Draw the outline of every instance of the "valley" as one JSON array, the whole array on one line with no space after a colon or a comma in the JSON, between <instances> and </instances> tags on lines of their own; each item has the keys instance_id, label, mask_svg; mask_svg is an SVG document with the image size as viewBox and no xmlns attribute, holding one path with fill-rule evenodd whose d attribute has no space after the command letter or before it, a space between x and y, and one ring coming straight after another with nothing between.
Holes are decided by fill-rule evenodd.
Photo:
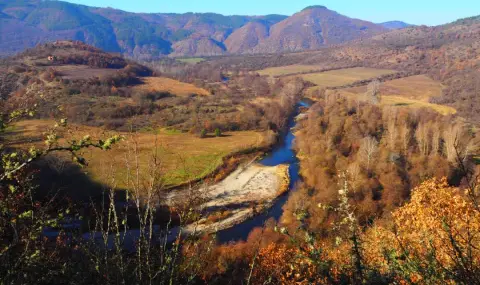
<instances>
[{"instance_id":1,"label":"valley","mask_svg":"<svg viewBox=\"0 0 480 285\"><path fill-rule=\"evenodd\" d=\"M413 25L394 19L379 20L386 3L378 4L371 21L352 18L320 4L290 11L288 15L258 13L249 15L205 13L130 12L108 7L94 7L62 1L14 0L0 3L0 284L433 284L478 284L480 279L480 138L480 17L474 16L435 26ZM446 3L437 3L435 9L416 7L426 19ZM261 11L259 2L251 11ZM292 8L294 3L277 3Z\"/></svg>"}]
</instances>

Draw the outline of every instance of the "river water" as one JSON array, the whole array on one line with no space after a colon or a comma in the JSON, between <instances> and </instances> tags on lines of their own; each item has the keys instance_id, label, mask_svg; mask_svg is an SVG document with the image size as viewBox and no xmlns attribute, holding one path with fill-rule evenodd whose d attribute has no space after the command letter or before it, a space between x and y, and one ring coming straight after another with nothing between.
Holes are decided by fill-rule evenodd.
<instances>
[{"instance_id":1,"label":"river water","mask_svg":"<svg viewBox=\"0 0 480 285\"><path fill-rule=\"evenodd\" d=\"M231 228L226 229L217 233L217 238L220 243L225 243L246 240L250 232L257 227L263 227L266 221L272 218L277 222L283 213L283 207L288 199L290 193L295 190L295 184L300 180L299 171L299 163L295 153L293 150L293 143L295 138L293 130L296 124L295 118L299 113L300 107L310 107L307 102L302 101L296 105L294 115L289 119L288 126L288 131L283 137L281 142L276 146L272 152L259 162L260 163L267 166L274 166L282 164L288 164L290 181L289 186L289 191L285 194L277 198L273 205L269 210Z\"/></svg>"}]
</instances>

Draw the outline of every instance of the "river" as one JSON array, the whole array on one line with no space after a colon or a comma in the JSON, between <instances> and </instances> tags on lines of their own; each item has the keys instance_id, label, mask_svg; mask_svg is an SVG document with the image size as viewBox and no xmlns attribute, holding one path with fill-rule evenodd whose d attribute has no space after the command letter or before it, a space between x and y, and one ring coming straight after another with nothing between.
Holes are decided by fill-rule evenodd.
<instances>
[{"instance_id":1,"label":"river","mask_svg":"<svg viewBox=\"0 0 480 285\"><path fill-rule=\"evenodd\" d=\"M217 238L220 243L237 242L235 241L246 240L251 231L257 227L263 227L266 221L272 218L278 221L283 213L283 207L289 196L295 189L295 184L300 180L299 169L299 163L295 153L293 150L293 144L295 137L293 131L296 124L295 118L299 113L300 107L309 107L310 105L304 101L300 101L296 106L294 114L288 121L288 131L283 137L281 142L276 146L272 152L259 162L260 163L267 166L274 166L282 164L289 164L289 175L290 179L289 186L289 191L285 194L277 198L274 204L269 210L233 227L217 232Z\"/></svg>"},{"instance_id":2,"label":"river","mask_svg":"<svg viewBox=\"0 0 480 285\"><path fill-rule=\"evenodd\" d=\"M251 231L257 227L263 227L266 221L272 218L278 221L283 213L283 206L287 201L289 196L295 189L296 183L300 180L299 169L299 162L293 149L293 144L295 137L293 131L296 124L295 118L299 113L300 107L310 107L309 103L301 100L296 106L294 113L288 121L288 130L278 145L265 157L258 163L268 166L276 166L282 164L289 164L289 191L276 199L272 207L266 211L246 221L227 229L217 232L217 238L220 243L237 242L235 241L246 240ZM133 250L135 242L140 234L138 229L128 230L124 240L126 248ZM102 234L98 232L90 232L82 234L84 238L91 240L103 239ZM50 229L44 229L43 234L47 237L53 238L58 236L58 230ZM109 235L108 247L112 247L114 235ZM159 227L155 225L155 231L160 231ZM171 234L174 239L177 234Z\"/></svg>"}]
</instances>

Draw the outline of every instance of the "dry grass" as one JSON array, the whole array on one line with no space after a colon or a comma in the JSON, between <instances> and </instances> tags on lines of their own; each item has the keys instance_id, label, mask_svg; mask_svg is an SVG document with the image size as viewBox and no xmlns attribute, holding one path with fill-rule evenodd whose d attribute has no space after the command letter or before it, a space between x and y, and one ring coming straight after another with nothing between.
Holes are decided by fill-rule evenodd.
<instances>
[{"instance_id":1,"label":"dry grass","mask_svg":"<svg viewBox=\"0 0 480 285\"><path fill-rule=\"evenodd\" d=\"M193 85L168 78L160 77L147 77L143 78L144 84L135 87L135 89L140 90L146 91L167 92L171 93L177 96L188 96L193 94L206 96L211 94L207 90L197 87Z\"/></svg>"},{"instance_id":2,"label":"dry grass","mask_svg":"<svg viewBox=\"0 0 480 285\"><path fill-rule=\"evenodd\" d=\"M430 108L443 115L447 115L454 114L457 112L454 108L447 106L436 104L434 104L418 100L414 100L402 97L394 96L383 96L380 104L384 105L403 106L413 108Z\"/></svg>"},{"instance_id":3,"label":"dry grass","mask_svg":"<svg viewBox=\"0 0 480 285\"><path fill-rule=\"evenodd\" d=\"M382 105L402 106L413 108L430 108L444 115L453 114L457 113L455 109L447 106L429 103L429 98L439 96L441 96L443 88L440 82L435 81L424 75L418 75L394 80L382 83L380 90L380 93L382 97L381 102ZM359 87L349 88L337 90L340 94L352 97L356 97L365 94L367 86L361 86Z\"/></svg>"},{"instance_id":4,"label":"dry grass","mask_svg":"<svg viewBox=\"0 0 480 285\"><path fill-rule=\"evenodd\" d=\"M352 83L357 81L375 78L380 76L395 73L397 72L393 70L380 69L368 68L358 67L360 68L350 68L317 73L297 75L307 81L311 82L317 86L316 88L336 87Z\"/></svg>"},{"instance_id":5,"label":"dry grass","mask_svg":"<svg viewBox=\"0 0 480 285\"><path fill-rule=\"evenodd\" d=\"M313 72L322 69L322 66L318 65L289 65L291 66L274 67L261 70L257 71L260 75L277 76L281 76L298 73L305 72Z\"/></svg>"},{"instance_id":6,"label":"dry grass","mask_svg":"<svg viewBox=\"0 0 480 285\"><path fill-rule=\"evenodd\" d=\"M176 59L177 61L189 64L195 64L205 61L206 59L199 57L194 57L192 58L178 58Z\"/></svg>"},{"instance_id":7,"label":"dry grass","mask_svg":"<svg viewBox=\"0 0 480 285\"><path fill-rule=\"evenodd\" d=\"M442 94L443 87L441 83L432 79L425 75L417 75L385 82L381 84L380 93L384 96L394 96L427 102L428 102L429 98L434 97L441 96ZM347 88L345 91L356 94L364 94L366 91L366 86L359 86L361 87Z\"/></svg>"},{"instance_id":8,"label":"dry grass","mask_svg":"<svg viewBox=\"0 0 480 285\"><path fill-rule=\"evenodd\" d=\"M390 81L382 85L381 92L388 96L400 96L406 98L428 102L429 98L434 97L441 96L442 94L443 87L441 83L432 79L425 75L418 75L399 79Z\"/></svg>"},{"instance_id":9,"label":"dry grass","mask_svg":"<svg viewBox=\"0 0 480 285\"><path fill-rule=\"evenodd\" d=\"M250 131L225 133L223 137L209 137L202 139L192 134L159 129L156 134L152 132L131 134L121 133L127 139L109 151L104 151L93 149L88 150L83 153L89 164L85 170L92 179L105 184L109 184L112 173L116 179L117 187L121 188L126 187L126 179L128 172L124 161L128 160L133 165L137 156L133 151L136 147L138 151L139 170L142 175L146 175L151 167L151 161L154 153L158 154L161 165L161 169L167 185L177 185L207 175L221 164L223 157L234 152L262 145L265 143L263 133ZM41 136L47 129L53 125L53 121L43 120L31 120L19 122L15 125L14 129L8 132L7 138L13 145L26 148L33 144L42 145ZM98 128L79 126L71 126L71 131L63 133L62 137L66 139L73 138L79 139L88 134L95 138L108 136L114 134Z\"/></svg>"},{"instance_id":10,"label":"dry grass","mask_svg":"<svg viewBox=\"0 0 480 285\"><path fill-rule=\"evenodd\" d=\"M101 68L95 68L83 65L64 65L62 66L55 66L54 69L60 72L61 77L66 79L75 80L88 79L94 77L103 78L114 74L120 70L115 69Z\"/></svg>"}]
</instances>

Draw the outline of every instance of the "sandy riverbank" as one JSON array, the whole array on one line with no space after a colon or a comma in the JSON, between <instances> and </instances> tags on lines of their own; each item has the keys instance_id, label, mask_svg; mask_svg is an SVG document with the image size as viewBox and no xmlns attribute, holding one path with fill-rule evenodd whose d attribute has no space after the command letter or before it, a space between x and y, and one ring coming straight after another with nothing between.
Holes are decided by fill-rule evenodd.
<instances>
[{"instance_id":1,"label":"sandy riverbank","mask_svg":"<svg viewBox=\"0 0 480 285\"><path fill-rule=\"evenodd\" d=\"M206 217L200 219L197 223L185 226L182 230L186 234L195 232L208 233L219 231L240 223L250 218L259 212L271 206L273 201L280 195L288 190L288 185L289 181L287 165L270 166L266 166L255 163L241 166L222 181L214 185L203 187L195 191L200 191L205 202L199 206L199 210L206 213ZM171 194L168 198L169 203L173 204L186 198L187 193L183 191L178 191ZM208 215L215 215L221 212L224 215L217 219L210 219Z\"/></svg>"},{"instance_id":2,"label":"sandy riverbank","mask_svg":"<svg viewBox=\"0 0 480 285\"><path fill-rule=\"evenodd\" d=\"M199 191L205 202L199 206L199 210L207 213L205 218L200 219L198 222L180 228L178 227L170 229L166 238L168 242L173 242L178 236L181 229L181 235L211 233L226 229L243 222L252 217L263 210L272 206L275 199L288 190L289 181L288 172L288 165L266 166L256 163L251 163L239 167L222 181L214 185L202 187L194 191ZM108 240L104 242L102 233L96 232L85 233L83 237L88 240L95 240L102 246L106 245L107 248L114 248L114 242L115 238L120 238L127 250L134 250L136 242L140 236L140 232L137 228L124 232L118 237L112 234L108 235ZM167 198L168 203L173 204L186 198L192 194L185 190L179 190L171 193ZM228 211L229 215L213 222L208 219L208 215L213 215L221 211ZM153 230L155 234L164 231L158 226L154 226Z\"/></svg>"}]
</instances>

